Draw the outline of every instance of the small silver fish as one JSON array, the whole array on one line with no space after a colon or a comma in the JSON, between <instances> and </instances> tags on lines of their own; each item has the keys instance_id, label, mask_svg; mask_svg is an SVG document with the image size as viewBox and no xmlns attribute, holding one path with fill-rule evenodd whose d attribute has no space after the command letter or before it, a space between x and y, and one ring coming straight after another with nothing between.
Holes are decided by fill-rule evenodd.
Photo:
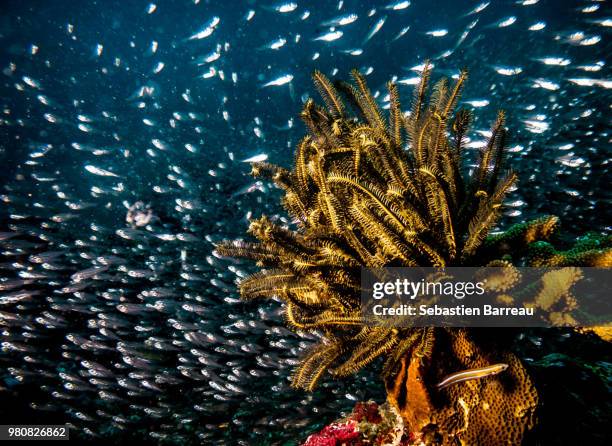
<instances>
[{"instance_id":1,"label":"small silver fish","mask_svg":"<svg viewBox=\"0 0 612 446\"><path fill-rule=\"evenodd\" d=\"M0 241L8 240L19 235L19 233L11 232L0 232Z\"/></svg>"},{"instance_id":2,"label":"small silver fish","mask_svg":"<svg viewBox=\"0 0 612 446\"><path fill-rule=\"evenodd\" d=\"M368 33L366 37L363 42L364 44L370 40L376 33L378 33L384 24L388 16L384 16L378 20L373 26Z\"/></svg>"},{"instance_id":3,"label":"small silver fish","mask_svg":"<svg viewBox=\"0 0 612 446\"><path fill-rule=\"evenodd\" d=\"M118 175L114 173L104 169L91 165L85 165L85 170L95 175L101 176L114 177L119 177Z\"/></svg>"},{"instance_id":4,"label":"small silver fish","mask_svg":"<svg viewBox=\"0 0 612 446\"><path fill-rule=\"evenodd\" d=\"M293 80L294 76L291 74L287 74L281 76L266 83L261 86L263 87L280 86L289 83Z\"/></svg>"}]
</instances>

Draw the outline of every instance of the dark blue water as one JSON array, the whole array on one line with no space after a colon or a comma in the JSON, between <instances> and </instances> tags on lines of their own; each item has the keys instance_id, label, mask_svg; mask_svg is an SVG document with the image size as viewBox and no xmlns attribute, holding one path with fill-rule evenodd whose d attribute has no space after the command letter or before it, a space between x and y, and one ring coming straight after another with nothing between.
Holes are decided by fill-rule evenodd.
<instances>
[{"instance_id":1,"label":"dark blue water","mask_svg":"<svg viewBox=\"0 0 612 446\"><path fill-rule=\"evenodd\" d=\"M279 214L278 194L270 184L255 183L244 160L259 154L288 167L295 146L305 131L297 116L305 99L316 95L309 76L315 68L334 78L347 78L351 68L360 68L384 107L386 81L396 79L406 109L423 60L434 62L434 78L455 75L462 66L471 70L461 106L474 108L476 118L470 142L472 154L480 147L498 109L507 110L511 164L519 172L520 187L510 195L502 227L547 213L559 214L568 235L610 229L610 144L609 109L612 87L609 64L611 13L605 2L567 1L493 1L483 9L485 2L416 1L401 10L402 2L283 2L178 1L146 2L3 1L0 7L0 145L1 185L0 230L20 234L1 243L0 279L29 281L16 287L33 295L0 308L21 318L1 324L4 345L0 353L0 413L5 419L70 422L76 435L116 443L132 439L189 444L292 444L353 406L355 400L384 398L374 369L344 382L328 381L312 396L288 388L288 377L299 352L315 338L288 333L283 327L278 303L238 303L234 280L251 270L248 265L230 264L211 255L213 242L244 235L248 215ZM153 227L124 232L127 207L139 201L149 204L156 217ZM61 290L76 283L70 275L92 267L102 268L110 255L123 259L81 283L83 290ZM607 375L588 361L595 389L607 388L597 380ZM47 262L32 262L32 253L62 252ZM528 347L526 355L541 361L552 351ZM330 20L357 17L356 21L331 29ZM131 311L117 308L124 303L138 305ZM97 377L92 361L105 368ZM189 332L206 336L194 341Z\"/></svg>"}]
</instances>

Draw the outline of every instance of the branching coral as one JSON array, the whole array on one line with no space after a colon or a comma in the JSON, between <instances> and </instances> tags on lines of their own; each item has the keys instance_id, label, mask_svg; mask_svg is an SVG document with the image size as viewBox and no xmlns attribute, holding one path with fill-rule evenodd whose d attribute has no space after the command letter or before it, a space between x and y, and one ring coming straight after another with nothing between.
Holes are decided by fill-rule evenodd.
<instances>
[{"instance_id":1,"label":"branching coral","mask_svg":"<svg viewBox=\"0 0 612 446\"><path fill-rule=\"evenodd\" d=\"M505 115L500 111L474 169L468 172L462 163L464 146L472 115L465 110L455 111L468 72L463 71L451 86L445 78L437 82L427 100L431 69L426 64L409 113L401 111L397 85L389 83L390 110L386 118L359 72L351 72L355 84L333 83L318 71L312 76L326 106L322 107L309 100L300 114L309 132L298 145L292 170L265 163L253 163L253 175L270 179L284 191L283 203L292 220L291 227L279 226L265 216L251 223L249 230L258 242L230 241L217 245L218 254L252 259L263 269L239 283L243 298L276 297L284 301L287 323L295 330L318 330L325 339L309 351L292 377L294 387L312 390L327 371L336 376L348 376L382 355L385 359L383 370L390 398L414 431L433 423L443 431L441 439L457 435L472 439L481 431L498 442L519 442L524 429L530 425L537 395L520 362L509 353L500 358L475 346L464 331L423 328L376 327L364 325L360 310L360 267L486 265L518 251L524 258L530 246L552 235L558 220L552 216L517 226L500 235L488 236L500 215L503 199L516 181L516 174L504 169ZM439 364L425 377L425 366L441 351L456 350L455 365L477 367L496 362L510 363L506 385L496 384L494 392L484 382L465 384L463 395L453 391L450 400L432 401L426 380L436 380L446 372ZM501 425L472 419L456 420L458 410L476 413L485 405L501 408L491 419L513 426L495 436ZM521 423L515 419L513 401L523 401ZM543 262L560 257L549 252L536 256Z\"/></svg>"}]
</instances>

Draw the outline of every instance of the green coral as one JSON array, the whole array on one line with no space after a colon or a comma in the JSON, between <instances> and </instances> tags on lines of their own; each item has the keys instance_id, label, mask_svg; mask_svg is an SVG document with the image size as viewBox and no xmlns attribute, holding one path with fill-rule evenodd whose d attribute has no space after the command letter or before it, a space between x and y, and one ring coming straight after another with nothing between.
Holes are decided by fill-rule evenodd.
<instances>
[{"instance_id":1,"label":"green coral","mask_svg":"<svg viewBox=\"0 0 612 446\"><path fill-rule=\"evenodd\" d=\"M478 254L486 258L491 258L496 256L500 259L509 261L515 265L542 267L589 266L605 267L612 266L612 236L591 232L577 238L568 249L562 249L559 245L567 244L561 240L562 236L559 232L559 219L554 216L546 216L531 221L514 225L502 233L489 236L485 240Z\"/></svg>"}]
</instances>

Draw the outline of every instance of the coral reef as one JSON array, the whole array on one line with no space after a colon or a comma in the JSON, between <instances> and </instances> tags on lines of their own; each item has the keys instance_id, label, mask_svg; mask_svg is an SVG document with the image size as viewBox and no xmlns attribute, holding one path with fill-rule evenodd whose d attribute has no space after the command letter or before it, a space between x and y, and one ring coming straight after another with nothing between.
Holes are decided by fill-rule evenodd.
<instances>
[{"instance_id":1,"label":"coral reef","mask_svg":"<svg viewBox=\"0 0 612 446\"><path fill-rule=\"evenodd\" d=\"M327 107L322 107L309 100L300 114L310 133L297 145L293 170L265 163L253 163L253 175L270 179L284 191L283 203L293 222L284 227L265 217L252 221L249 231L258 241L226 241L217 246L217 254L255 260L261 270L239 283L243 298L274 297L284 300L286 320L291 329L322 332L324 340L308 352L293 376L293 387L312 390L327 371L336 378L351 375L377 358L384 357L383 374L389 401L401 415L408 431L433 443L496 444L517 444L533 423L538 394L520 361L509 351L477 345L467 330L453 329L373 327L363 324L360 309L360 269L393 266L570 265L577 264L610 265L610 238L590 239L567 251L556 251L550 241L558 225L557 217L547 217L515 226L501 234L489 235L500 215L504 198L514 185L517 176L503 167L506 136L504 112L500 112L491 129L491 135L471 172L462 165L465 139L472 118L468 111L455 109L468 73L463 70L452 86L445 78L437 82L426 100L431 69L426 63L409 114L401 111L397 86L389 82L390 116L384 117L360 72L352 71L354 84L331 82L318 71L312 77ZM508 370L498 376L461 383L440 391L434 387L447 374L460 370L481 367L496 363L509 364Z\"/></svg>"},{"instance_id":2,"label":"coral reef","mask_svg":"<svg viewBox=\"0 0 612 446\"><path fill-rule=\"evenodd\" d=\"M407 446L412 443L404 436L403 421L393 406L388 404L378 405L372 401L358 402L349 416L327 426L319 432L308 437L302 446L357 446L374 445Z\"/></svg>"},{"instance_id":3,"label":"coral reef","mask_svg":"<svg viewBox=\"0 0 612 446\"><path fill-rule=\"evenodd\" d=\"M583 278L582 267L595 267L602 268L612 266L612 236L593 233L588 233L569 243L563 240L559 230L559 219L553 216L546 216L528 223L518 224L503 233L488 237L479 251L486 256L496 253L500 260L489 262L487 266L501 267L487 270L488 290L493 292L496 303L503 305L515 305L519 296L521 305L534 308L537 316L554 326L578 326L578 322L574 317L574 310L585 310L578 307L578 300L572 293L572 287ZM591 332L608 341L612 339L610 326L599 326L599 319L606 318L582 312L580 322L588 323L590 327L580 327L575 330L581 333ZM547 267L552 268L528 286L524 286L521 290L513 287L520 282L521 276L515 266ZM561 249L557 245L568 245Z\"/></svg>"},{"instance_id":4,"label":"coral reef","mask_svg":"<svg viewBox=\"0 0 612 446\"><path fill-rule=\"evenodd\" d=\"M423 363L418 357L403 357L401 370L393 379L387 381L388 400L398 407L410 434L419 437L427 444L455 444L455 439L462 444L520 444L524 430L534 425L538 397L534 386L526 371L514 354L483 347L474 341L467 330L459 329L450 331L438 330L436 343L428 362ZM467 381L459 385L453 385L438 392L432 391L431 383L438 382L447 370L461 370L483 367L495 361L502 361L510 367L497 377Z\"/></svg>"}]
</instances>

